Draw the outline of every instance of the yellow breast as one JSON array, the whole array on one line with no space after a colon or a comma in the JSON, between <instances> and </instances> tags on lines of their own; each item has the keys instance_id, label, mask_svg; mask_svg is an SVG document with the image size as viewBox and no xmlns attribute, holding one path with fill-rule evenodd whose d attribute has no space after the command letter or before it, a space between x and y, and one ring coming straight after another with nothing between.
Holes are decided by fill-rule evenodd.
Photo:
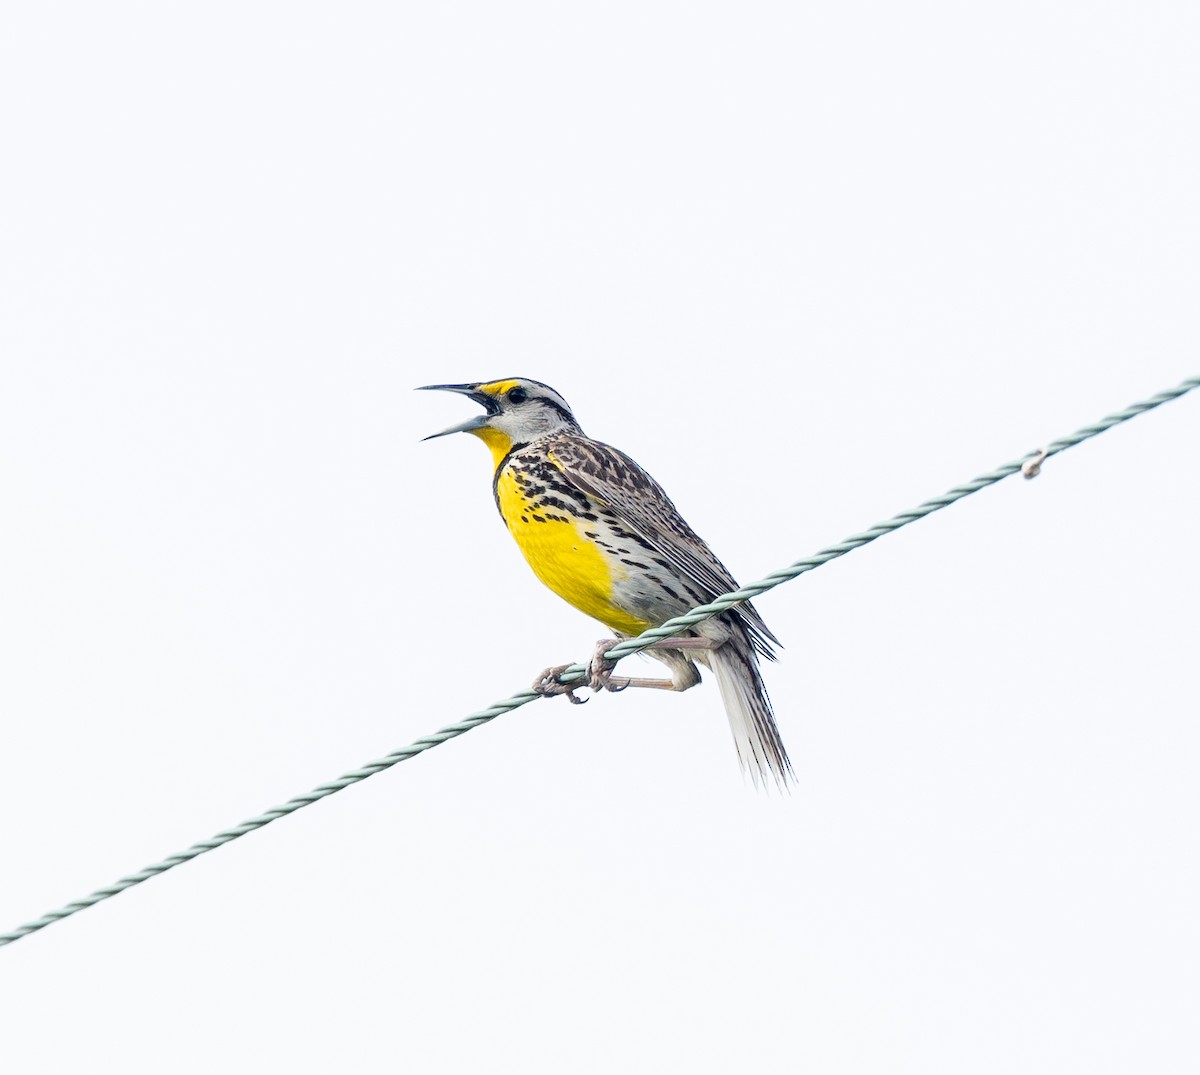
<instances>
[{"instance_id":1,"label":"yellow breast","mask_svg":"<svg viewBox=\"0 0 1200 1075\"><path fill-rule=\"evenodd\" d=\"M614 583L628 577L628 570L615 559L606 556L604 551L583 533L588 524L570 517L560 510L535 509L517 481L511 468L506 468L497 478L496 497L500 511L523 554L538 578L548 587L575 607L621 634L636 635L649 627L650 623L634 616L613 604Z\"/></svg>"}]
</instances>

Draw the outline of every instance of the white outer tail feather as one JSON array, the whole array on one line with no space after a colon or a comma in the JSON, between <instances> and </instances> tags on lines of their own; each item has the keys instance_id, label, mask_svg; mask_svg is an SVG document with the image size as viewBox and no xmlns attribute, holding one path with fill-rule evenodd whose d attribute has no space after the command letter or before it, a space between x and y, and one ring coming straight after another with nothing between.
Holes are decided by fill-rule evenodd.
<instances>
[{"instance_id":1,"label":"white outer tail feather","mask_svg":"<svg viewBox=\"0 0 1200 1075\"><path fill-rule=\"evenodd\" d=\"M706 663L715 675L726 711L742 768L749 773L756 786L769 783L769 777L783 790L794 778L792 767L775 723L772 707L755 657L748 644L739 645L740 639L732 638L723 645L706 655Z\"/></svg>"}]
</instances>

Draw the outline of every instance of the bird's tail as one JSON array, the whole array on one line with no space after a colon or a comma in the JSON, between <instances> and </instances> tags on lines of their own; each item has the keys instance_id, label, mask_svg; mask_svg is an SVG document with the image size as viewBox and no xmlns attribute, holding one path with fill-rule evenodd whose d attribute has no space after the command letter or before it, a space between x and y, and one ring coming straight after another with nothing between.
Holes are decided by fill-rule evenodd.
<instances>
[{"instance_id":1,"label":"bird's tail","mask_svg":"<svg viewBox=\"0 0 1200 1075\"><path fill-rule=\"evenodd\" d=\"M736 635L716 649L704 655L718 683L743 770L747 770L756 784L766 784L770 777L782 789L795 779L792 767L774 719L774 714L755 654L747 639Z\"/></svg>"}]
</instances>

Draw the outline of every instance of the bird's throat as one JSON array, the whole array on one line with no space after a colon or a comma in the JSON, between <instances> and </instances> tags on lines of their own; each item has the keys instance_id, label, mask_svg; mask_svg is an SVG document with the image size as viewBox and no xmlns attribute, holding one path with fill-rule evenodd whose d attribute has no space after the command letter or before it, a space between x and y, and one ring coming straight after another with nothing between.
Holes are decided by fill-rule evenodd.
<instances>
[{"instance_id":1,"label":"bird's throat","mask_svg":"<svg viewBox=\"0 0 1200 1075\"><path fill-rule=\"evenodd\" d=\"M482 440L488 447L492 454L494 468L498 468L513 447L513 440L508 434L489 426L485 426L471 431L472 434Z\"/></svg>"}]
</instances>

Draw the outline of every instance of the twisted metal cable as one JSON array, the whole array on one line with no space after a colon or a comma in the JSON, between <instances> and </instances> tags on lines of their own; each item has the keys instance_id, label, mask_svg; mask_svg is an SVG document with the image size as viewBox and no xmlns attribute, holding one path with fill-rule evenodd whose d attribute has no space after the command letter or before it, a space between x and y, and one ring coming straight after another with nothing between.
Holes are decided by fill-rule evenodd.
<instances>
[{"instance_id":1,"label":"twisted metal cable","mask_svg":"<svg viewBox=\"0 0 1200 1075\"><path fill-rule=\"evenodd\" d=\"M1025 456L978 477L855 535L737 590L617 645L606 654L612 660L643 650L652 642L668 637L707 618L825 564L900 528L927 516L1020 471L1034 478L1045 460L1130 419L1177 398L1200 386L1200 376L1186 379L1180 385L1125 408Z\"/></svg>"},{"instance_id":2,"label":"twisted metal cable","mask_svg":"<svg viewBox=\"0 0 1200 1075\"><path fill-rule=\"evenodd\" d=\"M810 571L1023 470L1032 477L1045 459L1200 387L1198 375L1058 440L921 504L763 578L614 646L607 655L615 660L637 652L656 642ZM528 688L390 753L243 822L47 914L0 936L0 946L7 945L288 815L537 699L540 695ZM564 670L559 676L561 682L573 682L584 677L586 666L577 663Z\"/></svg>"}]
</instances>

